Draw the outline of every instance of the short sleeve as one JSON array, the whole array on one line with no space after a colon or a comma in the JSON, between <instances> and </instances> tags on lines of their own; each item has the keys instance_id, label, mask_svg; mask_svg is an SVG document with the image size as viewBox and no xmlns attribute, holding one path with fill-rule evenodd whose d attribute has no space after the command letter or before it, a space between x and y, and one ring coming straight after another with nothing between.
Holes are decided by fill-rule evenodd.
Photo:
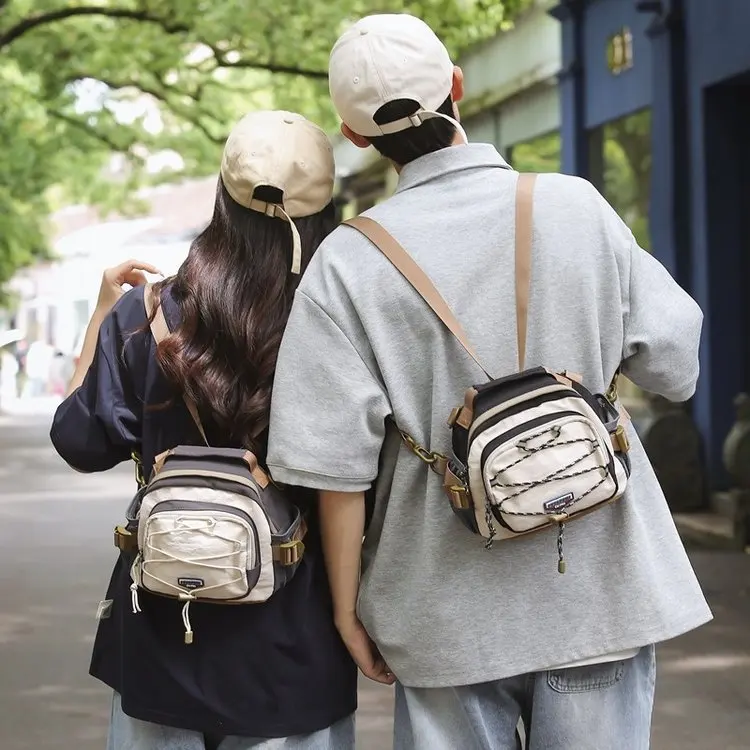
<instances>
[{"instance_id":1,"label":"short sleeve","mask_svg":"<svg viewBox=\"0 0 750 750\"><path fill-rule=\"evenodd\" d=\"M50 436L53 444L59 455L73 468L85 472L105 471L130 458L132 452L140 446L142 405L133 388L124 350L132 344L128 337L137 326L128 325L128 311L134 301L129 292L101 323L95 356L82 384L58 408L53 420Z\"/></svg>"},{"instance_id":2,"label":"short sleeve","mask_svg":"<svg viewBox=\"0 0 750 750\"><path fill-rule=\"evenodd\" d=\"M699 350L703 318L702 312L698 305L677 283L663 266L650 254L632 242L631 247L627 311L625 318L622 372L637 385L673 401L685 401L693 395L699 375Z\"/></svg>"},{"instance_id":3,"label":"short sleeve","mask_svg":"<svg viewBox=\"0 0 750 750\"><path fill-rule=\"evenodd\" d=\"M352 343L335 322L313 299L298 290L280 350L274 382L269 439L268 464L275 481L317 489L347 492L366 491L377 477L380 452L385 433L385 421L392 411L385 390Z\"/></svg>"}]
</instances>

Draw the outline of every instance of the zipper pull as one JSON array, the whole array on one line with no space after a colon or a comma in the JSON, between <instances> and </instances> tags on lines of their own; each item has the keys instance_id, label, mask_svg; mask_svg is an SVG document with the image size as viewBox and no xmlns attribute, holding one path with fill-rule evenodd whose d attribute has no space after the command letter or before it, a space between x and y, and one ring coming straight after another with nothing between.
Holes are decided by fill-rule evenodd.
<instances>
[{"instance_id":1,"label":"zipper pull","mask_svg":"<svg viewBox=\"0 0 750 750\"><path fill-rule=\"evenodd\" d=\"M563 551L563 537L565 525L564 521L559 521L558 524L557 546L558 550L558 573L563 575L566 571L566 564Z\"/></svg>"}]
</instances>

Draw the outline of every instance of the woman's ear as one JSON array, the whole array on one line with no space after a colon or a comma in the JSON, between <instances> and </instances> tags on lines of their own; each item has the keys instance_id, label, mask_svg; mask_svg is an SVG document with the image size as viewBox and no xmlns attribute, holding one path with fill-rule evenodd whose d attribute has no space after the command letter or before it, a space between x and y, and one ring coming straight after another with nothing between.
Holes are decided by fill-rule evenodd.
<instances>
[{"instance_id":1,"label":"woman's ear","mask_svg":"<svg viewBox=\"0 0 750 750\"><path fill-rule=\"evenodd\" d=\"M353 131L343 122L341 126L341 131L344 136L356 146L359 148L366 148L371 145L369 140Z\"/></svg>"}]
</instances>

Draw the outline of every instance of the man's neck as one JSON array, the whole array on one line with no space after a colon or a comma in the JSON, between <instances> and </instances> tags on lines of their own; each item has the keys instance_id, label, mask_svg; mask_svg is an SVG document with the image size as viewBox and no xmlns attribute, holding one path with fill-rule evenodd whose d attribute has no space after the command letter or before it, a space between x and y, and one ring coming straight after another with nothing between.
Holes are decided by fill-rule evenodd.
<instances>
[{"instance_id":1,"label":"man's neck","mask_svg":"<svg viewBox=\"0 0 750 750\"><path fill-rule=\"evenodd\" d=\"M467 142L463 138L461 134L457 131L451 144L450 147L467 145ZM397 174L400 174L405 165L400 165L392 161L391 163Z\"/></svg>"}]
</instances>

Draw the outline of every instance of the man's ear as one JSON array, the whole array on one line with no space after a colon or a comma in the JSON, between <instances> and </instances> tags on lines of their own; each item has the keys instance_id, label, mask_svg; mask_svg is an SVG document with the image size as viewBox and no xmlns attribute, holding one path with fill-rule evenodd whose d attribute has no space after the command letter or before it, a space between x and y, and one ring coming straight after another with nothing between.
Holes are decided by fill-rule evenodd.
<instances>
[{"instance_id":1,"label":"man's ear","mask_svg":"<svg viewBox=\"0 0 750 750\"><path fill-rule=\"evenodd\" d=\"M356 146L359 148L367 148L371 145L369 140L363 136L360 135L351 130L346 124L342 123L341 127L341 131L344 136Z\"/></svg>"},{"instance_id":2,"label":"man's ear","mask_svg":"<svg viewBox=\"0 0 750 750\"><path fill-rule=\"evenodd\" d=\"M451 97L454 104L459 102L463 99L464 93L464 77L462 69L458 66L454 66L453 75L453 80L451 92Z\"/></svg>"}]
</instances>

